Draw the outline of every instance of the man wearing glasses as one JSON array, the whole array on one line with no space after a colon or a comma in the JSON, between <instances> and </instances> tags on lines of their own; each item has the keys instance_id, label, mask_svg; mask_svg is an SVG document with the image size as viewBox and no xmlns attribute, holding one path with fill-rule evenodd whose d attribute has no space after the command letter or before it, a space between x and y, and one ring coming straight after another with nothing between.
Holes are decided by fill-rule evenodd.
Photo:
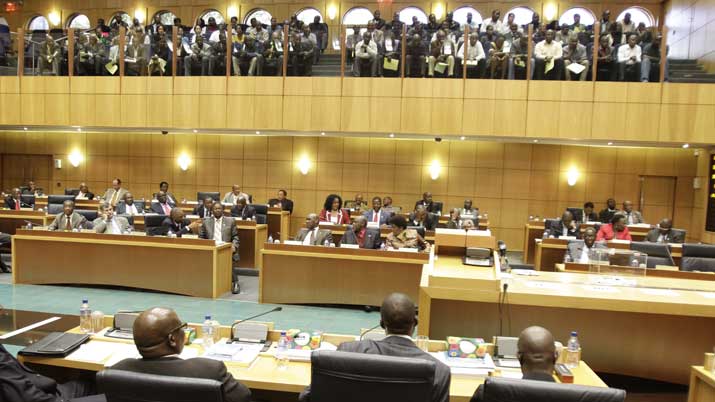
<instances>
[{"instance_id":1,"label":"man wearing glasses","mask_svg":"<svg viewBox=\"0 0 715 402\"><path fill-rule=\"evenodd\" d=\"M184 360L179 356L184 348L186 323L181 321L174 310L160 307L155 307L141 313L134 322L133 329L134 342L142 358L138 359L124 359L111 368L141 373L170 376L201 378L217 380L223 384L224 402L249 402L251 395L250 390L244 385L235 380L231 374L227 372L224 362L203 358L195 358Z\"/></svg>"}]
</instances>

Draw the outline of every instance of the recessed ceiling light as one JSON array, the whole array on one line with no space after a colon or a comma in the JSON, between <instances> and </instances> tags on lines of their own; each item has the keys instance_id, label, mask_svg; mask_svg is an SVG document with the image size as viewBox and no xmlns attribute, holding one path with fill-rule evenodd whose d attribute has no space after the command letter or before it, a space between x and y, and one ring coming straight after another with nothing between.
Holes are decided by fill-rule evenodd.
<instances>
[{"instance_id":1,"label":"recessed ceiling light","mask_svg":"<svg viewBox=\"0 0 715 402\"><path fill-rule=\"evenodd\" d=\"M396 136L394 135L396 134L393 133L389 134L389 136L390 138L394 138Z\"/></svg>"},{"instance_id":2,"label":"recessed ceiling light","mask_svg":"<svg viewBox=\"0 0 715 402\"><path fill-rule=\"evenodd\" d=\"M461 136L460 139L460 140L464 140L467 138L465 136Z\"/></svg>"},{"instance_id":3,"label":"recessed ceiling light","mask_svg":"<svg viewBox=\"0 0 715 402\"><path fill-rule=\"evenodd\" d=\"M534 143L538 143L540 141L538 139L534 139L533 141Z\"/></svg>"},{"instance_id":4,"label":"recessed ceiling light","mask_svg":"<svg viewBox=\"0 0 715 402\"><path fill-rule=\"evenodd\" d=\"M611 146L611 145L615 144L612 142L608 142L607 145Z\"/></svg>"},{"instance_id":5,"label":"recessed ceiling light","mask_svg":"<svg viewBox=\"0 0 715 402\"><path fill-rule=\"evenodd\" d=\"M24 131L27 131L29 129L26 127L24 127Z\"/></svg>"},{"instance_id":6,"label":"recessed ceiling light","mask_svg":"<svg viewBox=\"0 0 715 402\"><path fill-rule=\"evenodd\" d=\"M260 131L256 131L256 134L259 135L262 133Z\"/></svg>"},{"instance_id":7,"label":"recessed ceiling light","mask_svg":"<svg viewBox=\"0 0 715 402\"><path fill-rule=\"evenodd\" d=\"M199 131L195 129L194 128L193 133L197 133Z\"/></svg>"},{"instance_id":8,"label":"recessed ceiling light","mask_svg":"<svg viewBox=\"0 0 715 402\"><path fill-rule=\"evenodd\" d=\"M79 132L83 131L82 130L82 129L78 127L77 130Z\"/></svg>"},{"instance_id":9,"label":"recessed ceiling light","mask_svg":"<svg viewBox=\"0 0 715 402\"><path fill-rule=\"evenodd\" d=\"M682 147L684 149L685 149L689 148L689 144L685 143L687 144L683 144Z\"/></svg>"},{"instance_id":10,"label":"recessed ceiling light","mask_svg":"<svg viewBox=\"0 0 715 402\"><path fill-rule=\"evenodd\" d=\"M325 132L321 132L321 136L325 136Z\"/></svg>"}]
</instances>

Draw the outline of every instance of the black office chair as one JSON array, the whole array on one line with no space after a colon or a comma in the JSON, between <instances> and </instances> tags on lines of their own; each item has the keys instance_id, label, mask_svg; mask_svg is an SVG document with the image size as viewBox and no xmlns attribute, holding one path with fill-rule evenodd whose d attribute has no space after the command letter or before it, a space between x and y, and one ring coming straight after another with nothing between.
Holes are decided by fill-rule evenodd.
<instances>
[{"instance_id":1,"label":"black office chair","mask_svg":"<svg viewBox=\"0 0 715 402\"><path fill-rule=\"evenodd\" d=\"M63 212L63 205L61 204L48 204L47 209L47 214L52 215L56 215L62 212Z\"/></svg>"},{"instance_id":2,"label":"black office chair","mask_svg":"<svg viewBox=\"0 0 715 402\"><path fill-rule=\"evenodd\" d=\"M80 210L76 209L75 212L85 217L86 220L90 223L92 223L98 216L98 211L94 210Z\"/></svg>"},{"instance_id":3,"label":"black office chair","mask_svg":"<svg viewBox=\"0 0 715 402\"><path fill-rule=\"evenodd\" d=\"M683 229L676 229L674 228L670 230L675 234L673 235L678 234L683 240L683 242L685 242L687 231Z\"/></svg>"},{"instance_id":4,"label":"black office chair","mask_svg":"<svg viewBox=\"0 0 715 402\"><path fill-rule=\"evenodd\" d=\"M48 198L48 205L51 204L63 204L65 201L70 200L75 201L75 196L73 195L49 195Z\"/></svg>"},{"instance_id":5,"label":"black office chair","mask_svg":"<svg viewBox=\"0 0 715 402\"><path fill-rule=\"evenodd\" d=\"M23 203L31 206L34 207L35 203L35 196L33 195L28 194L25 194L21 195L21 202Z\"/></svg>"},{"instance_id":6,"label":"black office chair","mask_svg":"<svg viewBox=\"0 0 715 402\"><path fill-rule=\"evenodd\" d=\"M144 217L145 233L149 236L165 236L168 232L167 228L163 227L162 224L167 216L163 215L147 215Z\"/></svg>"},{"instance_id":7,"label":"black office chair","mask_svg":"<svg viewBox=\"0 0 715 402\"><path fill-rule=\"evenodd\" d=\"M252 207L253 207L257 215L258 214L267 215L268 213L268 206L265 204L248 204Z\"/></svg>"},{"instance_id":8,"label":"black office chair","mask_svg":"<svg viewBox=\"0 0 715 402\"><path fill-rule=\"evenodd\" d=\"M624 402L627 393L620 389L555 383L550 382L496 377L486 377L484 384L480 385L475 394L476 401L481 402L571 402L575 401L584 402Z\"/></svg>"},{"instance_id":9,"label":"black office chair","mask_svg":"<svg viewBox=\"0 0 715 402\"><path fill-rule=\"evenodd\" d=\"M545 231L548 231L551 236L552 233L552 228L555 227L560 224L560 220L558 219L546 219L545 222ZM561 233L557 233L553 236L557 237L561 235Z\"/></svg>"},{"instance_id":10,"label":"black office chair","mask_svg":"<svg viewBox=\"0 0 715 402\"><path fill-rule=\"evenodd\" d=\"M64 191L65 196L66 195L70 195L77 196L79 192L79 189L66 188Z\"/></svg>"},{"instance_id":11,"label":"black office chair","mask_svg":"<svg viewBox=\"0 0 715 402\"><path fill-rule=\"evenodd\" d=\"M572 214L574 221L579 222L583 222L583 211L581 208L569 207L565 209L570 212Z\"/></svg>"},{"instance_id":12,"label":"black office chair","mask_svg":"<svg viewBox=\"0 0 715 402\"><path fill-rule=\"evenodd\" d=\"M631 242L631 250L641 252L647 254L647 260L646 264L647 268L654 268L659 265L675 266L670 250L670 246L667 244L647 242Z\"/></svg>"},{"instance_id":13,"label":"black office chair","mask_svg":"<svg viewBox=\"0 0 715 402\"><path fill-rule=\"evenodd\" d=\"M316 351L311 354L312 369L310 402L392 401L429 402L432 397L436 367L436 363L428 360L368 354L333 351Z\"/></svg>"},{"instance_id":14,"label":"black office chair","mask_svg":"<svg viewBox=\"0 0 715 402\"><path fill-rule=\"evenodd\" d=\"M437 214L441 214L443 210L443 202L434 201L433 204L433 213Z\"/></svg>"},{"instance_id":15,"label":"black office chair","mask_svg":"<svg viewBox=\"0 0 715 402\"><path fill-rule=\"evenodd\" d=\"M220 194L219 192L197 192L197 202L202 203L205 198L210 197L215 201L221 201Z\"/></svg>"},{"instance_id":16,"label":"black office chair","mask_svg":"<svg viewBox=\"0 0 715 402\"><path fill-rule=\"evenodd\" d=\"M685 243L682 248L682 255L680 269L682 271L692 271L715 272L715 245L699 244L691 244Z\"/></svg>"},{"instance_id":17,"label":"black office chair","mask_svg":"<svg viewBox=\"0 0 715 402\"><path fill-rule=\"evenodd\" d=\"M222 382L210 379L178 377L139 373L120 370L106 369L96 374L97 387L100 393L105 395L107 402L223 402Z\"/></svg>"},{"instance_id":18,"label":"black office chair","mask_svg":"<svg viewBox=\"0 0 715 402\"><path fill-rule=\"evenodd\" d=\"M266 224L267 222L267 215L263 214L258 214L258 212L255 216L255 220L257 224Z\"/></svg>"}]
</instances>

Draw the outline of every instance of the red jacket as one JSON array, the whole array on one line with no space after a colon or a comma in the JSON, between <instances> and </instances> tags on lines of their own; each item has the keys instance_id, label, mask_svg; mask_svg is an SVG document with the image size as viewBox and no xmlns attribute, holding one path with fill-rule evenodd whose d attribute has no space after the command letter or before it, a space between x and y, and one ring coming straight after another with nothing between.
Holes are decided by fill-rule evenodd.
<instances>
[{"instance_id":1,"label":"red jacket","mask_svg":"<svg viewBox=\"0 0 715 402\"><path fill-rule=\"evenodd\" d=\"M345 223L345 225L350 224L350 219L349 215L345 209L341 209L340 212L342 212L338 215L338 219L336 224L340 225ZM319 222L331 222L331 217L328 216L329 212L324 209L322 209L319 216Z\"/></svg>"},{"instance_id":2,"label":"red jacket","mask_svg":"<svg viewBox=\"0 0 715 402\"><path fill-rule=\"evenodd\" d=\"M619 240L627 240L631 241L632 240L631 236L627 227L626 226L622 232L614 233L612 224L603 224L600 228L597 234L596 241L609 240L613 240L615 236L615 238Z\"/></svg>"}]
</instances>

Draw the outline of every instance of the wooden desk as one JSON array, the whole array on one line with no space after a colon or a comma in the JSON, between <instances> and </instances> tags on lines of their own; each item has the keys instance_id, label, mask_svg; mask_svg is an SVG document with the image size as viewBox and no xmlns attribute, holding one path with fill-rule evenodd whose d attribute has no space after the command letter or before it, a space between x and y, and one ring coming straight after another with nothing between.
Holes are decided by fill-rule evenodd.
<instances>
[{"instance_id":1,"label":"wooden desk","mask_svg":"<svg viewBox=\"0 0 715 402\"><path fill-rule=\"evenodd\" d=\"M47 226L56 218L53 216L46 215L44 211L34 211L29 209L13 210L2 209L0 212L0 232L7 233L12 235L16 234L16 230L27 225L27 220L38 226Z\"/></svg>"},{"instance_id":2,"label":"wooden desk","mask_svg":"<svg viewBox=\"0 0 715 402\"><path fill-rule=\"evenodd\" d=\"M339 245L342 238L348 225L334 225L319 225L320 229L330 230L332 235L333 240L336 245ZM435 231L431 231L427 230L429 231L425 231L425 240L433 244L435 239ZM387 227L381 227L380 230L381 238L384 239L392 232L391 228ZM303 224L302 228L306 227Z\"/></svg>"},{"instance_id":3,"label":"wooden desk","mask_svg":"<svg viewBox=\"0 0 715 402\"><path fill-rule=\"evenodd\" d=\"M555 264L563 263L566 255L569 240L550 238L536 241L536 249L534 267L535 270L548 271L555 271ZM682 244L670 243L671 253L675 266L680 266L682 254ZM625 250L631 250L631 242L620 242L608 241L606 247Z\"/></svg>"},{"instance_id":4,"label":"wooden desk","mask_svg":"<svg viewBox=\"0 0 715 402\"><path fill-rule=\"evenodd\" d=\"M75 199L75 209L86 210L98 210L100 202L98 197L91 200L85 199ZM42 196L40 197L35 197L35 209L41 209L46 210L48 203L48 196Z\"/></svg>"},{"instance_id":5,"label":"wooden desk","mask_svg":"<svg viewBox=\"0 0 715 402\"><path fill-rule=\"evenodd\" d=\"M379 306L387 294L394 292L406 293L417 300L419 286L423 265L429 263L430 254L424 253L340 248L266 243L262 251L263 263L260 270L259 287L259 303L338 304Z\"/></svg>"},{"instance_id":6,"label":"wooden desk","mask_svg":"<svg viewBox=\"0 0 715 402\"><path fill-rule=\"evenodd\" d=\"M242 367L226 361L227 370L240 382L250 388L253 392L257 391L266 393L281 392L292 394L290 400L296 400L299 393L305 389L311 382L311 363L290 361L285 370L278 370L274 356L275 350L275 345L267 352L263 353L248 367ZM19 355L17 360L42 373L54 368L59 367L66 371L75 371L82 370L98 372L104 369L104 363L113 357L107 357L103 362L89 362L73 360L66 358L53 358ZM483 383L484 379L480 377L453 375L451 379L450 394L450 402L468 402L479 385ZM572 369L575 384L602 387L606 385L583 360L577 368ZM330 334L324 334L324 340L335 345L355 340L354 336ZM120 343L133 343L129 341L93 336L90 342L99 344ZM437 352L446 350L446 343L442 341L430 341L430 352ZM268 339L276 341L280 335L280 330L270 330ZM229 332L228 327L220 327L221 336L226 337ZM196 329L200 334L200 324L188 324ZM493 345L488 344L487 350L493 353ZM202 350L200 346L193 345L187 347ZM77 332L78 327L70 331Z\"/></svg>"},{"instance_id":7,"label":"wooden desk","mask_svg":"<svg viewBox=\"0 0 715 402\"><path fill-rule=\"evenodd\" d=\"M707 371L701 366L692 366L691 371L689 391L688 398L688 402L710 402L715 401L715 374L711 371Z\"/></svg>"},{"instance_id":8,"label":"wooden desk","mask_svg":"<svg viewBox=\"0 0 715 402\"><path fill-rule=\"evenodd\" d=\"M13 284L81 284L122 286L155 290L201 297L215 298L230 290L232 254L230 243L218 246L211 240L183 238L150 237L135 235L108 235L91 233L51 232L40 230L29 231L20 229L12 239Z\"/></svg>"},{"instance_id":9,"label":"wooden desk","mask_svg":"<svg viewBox=\"0 0 715 402\"><path fill-rule=\"evenodd\" d=\"M457 334L474 334L486 339L498 334L517 336L522 329L536 324L549 328L557 339L565 339L572 330L577 330L584 350L583 357L596 371L627 375L682 384L687 384L689 377L688 367L702 361L702 351L712 349L712 335L715 331L715 283L708 281L653 277L638 278L638 287L613 287L597 285L594 281L604 277L583 273L539 272L537 277L514 276L509 280L507 301L509 306L503 318L504 328L500 331L499 303L502 295L500 291L502 274L496 270L478 270L463 266L458 260L440 255L432 273L424 274L420 289L420 320L419 333L438 339ZM683 329L687 329L688 339L683 341Z\"/></svg>"},{"instance_id":10,"label":"wooden desk","mask_svg":"<svg viewBox=\"0 0 715 402\"><path fill-rule=\"evenodd\" d=\"M242 268L249 268L260 269L262 264L262 260L260 252L267 240L268 234L268 225L264 224L258 224L254 221L243 221L235 220L238 229L239 237L239 252L240 258L238 266Z\"/></svg>"},{"instance_id":11,"label":"wooden desk","mask_svg":"<svg viewBox=\"0 0 715 402\"><path fill-rule=\"evenodd\" d=\"M545 227L545 221L530 221L525 224L524 239L523 260L525 264L534 264L534 259L535 239L542 238Z\"/></svg>"},{"instance_id":12,"label":"wooden desk","mask_svg":"<svg viewBox=\"0 0 715 402\"><path fill-rule=\"evenodd\" d=\"M290 233L290 212L282 210L281 208L275 208L269 207L268 210L267 222L269 235L276 239L280 239L281 242L289 239Z\"/></svg>"}]
</instances>

